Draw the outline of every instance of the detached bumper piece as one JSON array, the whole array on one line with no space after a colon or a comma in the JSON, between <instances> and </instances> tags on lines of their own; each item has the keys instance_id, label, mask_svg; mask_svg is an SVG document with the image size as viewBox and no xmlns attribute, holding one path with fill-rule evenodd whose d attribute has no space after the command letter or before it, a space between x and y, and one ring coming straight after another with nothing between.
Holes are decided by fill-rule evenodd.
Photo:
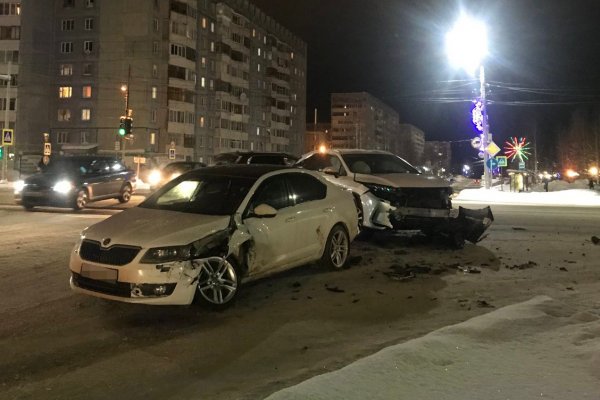
<instances>
[{"instance_id":1,"label":"detached bumper piece","mask_svg":"<svg viewBox=\"0 0 600 400\"><path fill-rule=\"evenodd\" d=\"M390 212L390 220L394 228L400 230L421 230L425 235L430 236L437 235L447 237L452 245L459 248L464 245L465 240L474 243L478 242L484 238L484 234L494 220L490 206L477 210L462 208L445 210L437 209L403 208L398 208Z\"/></svg>"}]
</instances>

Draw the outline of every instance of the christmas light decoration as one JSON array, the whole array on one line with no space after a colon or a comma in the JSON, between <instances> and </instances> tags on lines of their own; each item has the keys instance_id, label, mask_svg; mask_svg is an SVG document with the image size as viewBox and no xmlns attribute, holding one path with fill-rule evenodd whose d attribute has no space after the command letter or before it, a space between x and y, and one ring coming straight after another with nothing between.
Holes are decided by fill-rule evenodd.
<instances>
[{"instance_id":1,"label":"christmas light decoration","mask_svg":"<svg viewBox=\"0 0 600 400\"><path fill-rule=\"evenodd\" d=\"M471 112L472 114L472 122L475 127L479 132L483 132L483 124L484 120L483 115L483 106L482 102L478 99L478 100L473 101L474 106Z\"/></svg>"},{"instance_id":2,"label":"christmas light decoration","mask_svg":"<svg viewBox=\"0 0 600 400\"><path fill-rule=\"evenodd\" d=\"M513 137L506 142L504 148L506 156L511 159L511 161L518 157L521 162L523 162L528 159L529 155L531 154L529 150L529 143L526 142L526 138L522 137L521 138Z\"/></svg>"}]
</instances>

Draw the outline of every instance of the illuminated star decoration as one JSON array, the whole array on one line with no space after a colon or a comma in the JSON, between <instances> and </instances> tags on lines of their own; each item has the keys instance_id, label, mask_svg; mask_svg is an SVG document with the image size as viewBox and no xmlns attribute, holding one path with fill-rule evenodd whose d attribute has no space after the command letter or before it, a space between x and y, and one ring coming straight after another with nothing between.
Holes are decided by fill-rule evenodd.
<instances>
[{"instance_id":1,"label":"illuminated star decoration","mask_svg":"<svg viewBox=\"0 0 600 400\"><path fill-rule=\"evenodd\" d=\"M474 105L472 111L472 122L475 127L479 132L483 132L483 105L482 103L479 99L474 101L473 102Z\"/></svg>"},{"instance_id":2,"label":"illuminated star decoration","mask_svg":"<svg viewBox=\"0 0 600 400\"><path fill-rule=\"evenodd\" d=\"M522 137L518 139L516 137L512 137L505 144L504 148L506 156L511 159L511 161L518 157L521 162L528 159L528 157L530 154L529 147L529 143L526 142L526 138Z\"/></svg>"}]
</instances>

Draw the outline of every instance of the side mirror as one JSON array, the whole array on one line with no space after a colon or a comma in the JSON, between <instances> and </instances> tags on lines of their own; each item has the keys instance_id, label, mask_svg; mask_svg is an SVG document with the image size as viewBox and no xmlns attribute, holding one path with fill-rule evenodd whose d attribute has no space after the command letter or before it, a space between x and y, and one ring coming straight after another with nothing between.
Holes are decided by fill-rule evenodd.
<instances>
[{"instance_id":1,"label":"side mirror","mask_svg":"<svg viewBox=\"0 0 600 400\"><path fill-rule=\"evenodd\" d=\"M339 171L332 167L325 167L322 172L326 174L335 176L336 178L339 177Z\"/></svg>"},{"instance_id":2,"label":"side mirror","mask_svg":"<svg viewBox=\"0 0 600 400\"><path fill-rule=\"evenodd\" d=\"M263 203L254 208L254 214L256 217L263 218L272 218L276 216L278 211L271 206Z\"/></svg>"}]
</instances>

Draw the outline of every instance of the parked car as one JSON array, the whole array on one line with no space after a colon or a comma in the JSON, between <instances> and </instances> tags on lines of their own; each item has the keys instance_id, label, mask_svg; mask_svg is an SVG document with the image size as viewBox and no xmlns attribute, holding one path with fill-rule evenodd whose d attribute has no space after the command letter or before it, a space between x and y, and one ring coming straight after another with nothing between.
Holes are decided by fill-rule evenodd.
<instances>
[{"instance_id":1,"label":"parked car","mask_svg":"<svg viewBox=\"0 0 600 400\"><path fill-rule=\"evenodd\" d=\"M222 153L215 156L214 161L215 165L238 164L258 164L281 165L293 165L299 158L286 153L266 152L252 152L236 152Z\"/></svg>"},{"instance_id":2,"label":"parked car","mask_svg":"<svg viewBox=\"0 0 600 400\"><path fill-rule=\"evenodd\" d=\"M161 168L157 168L150 171L147 178L149 186L154 189L160 187L169 181L181 175L186 172L196 169L206 167L206 164L200 162L186 161L178 161L167 164Z\"/></svg>"},{"instance_id":3,"label":"parked car","mask_svg":"<svg viewBox=\"0 0 600 400\"><path fill-rule=\"evenodd\" d=\"M461 247L465 239L476 242L494 219L489 207L482 210L453 209L451 200L452 190L449 182L432 175L424 175L405 160L389 152L373 150L339 150L313 151L301 157L296 165L306 169L323 172L330 181L352 191L354 195L361 230L382 230L386 229L409 230L420 230L429 235L441 233L450 237L455 245Z\"/></svg>"},{"instance_id":4,"label":"parked car","mask_svg":"<svg viewBox=\"0 0 600 400\"><path fill-rule=\"evenodd\" d=\"M15 190L15 200L27 210L31 210L36 206L47 206L68 207L78 210L82 209L90 202L113 198L122 203L128 202L134 192L136 183L135 172L129 169L116 158L100 156L84 156L60 157L51 157L47 165L41 163L39 172L18 183Z\"/></svg>"},{"instance_id":5,"label":"parked car","mask_svg":"<svg viewBox=\"0 0 600 400\"><path fill-rule=\"evenodd\" d=\"M315 261L334 269L347 268L350 243L358 233L358 222L351 193L330 183L319 174L305 170L262 165L246 166L233 165L210 167L189 172L166 184L138 206L113 216L83 231L70 259L71 286L74 291L107 299L133 303L189 305L194 299L213 308L224 308L232 302L243 282Z\"/></svg>"}]
</instances>

